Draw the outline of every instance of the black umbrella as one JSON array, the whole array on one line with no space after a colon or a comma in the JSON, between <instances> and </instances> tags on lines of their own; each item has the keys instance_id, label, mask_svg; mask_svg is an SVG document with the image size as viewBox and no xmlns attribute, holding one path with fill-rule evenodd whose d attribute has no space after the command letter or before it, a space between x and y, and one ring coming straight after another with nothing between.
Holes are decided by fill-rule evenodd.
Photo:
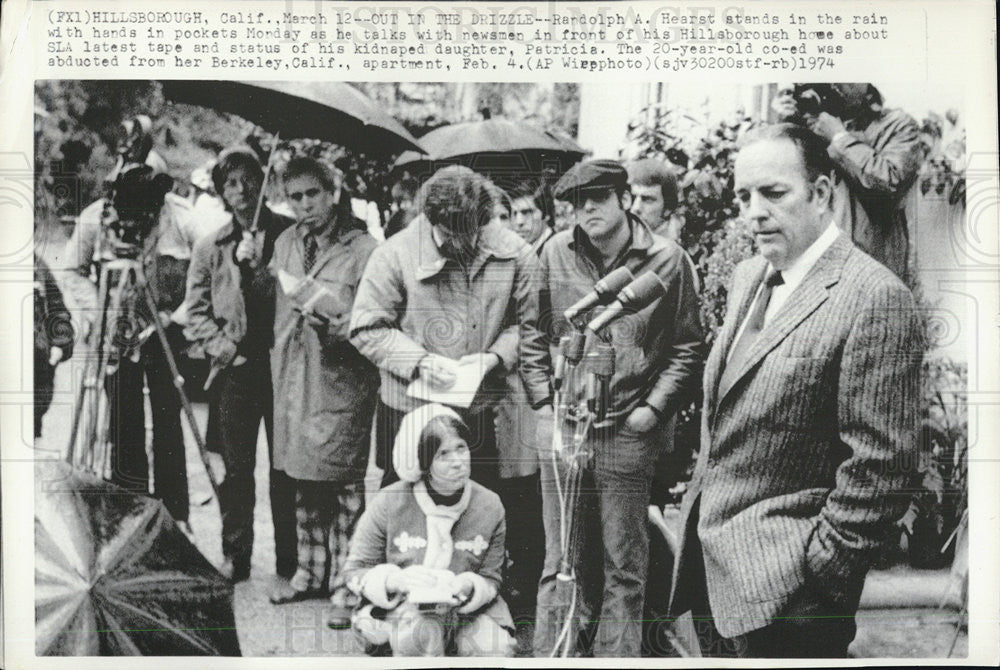
<instances>
[{"instance_id":1,"label":"black umbrella","mask_svg":"<svg viewBox=\"0 0 1000 670\"><path fill-rule=\"evenodd\" d=\"M485 173L521 172L538 174L544 171L560 174L581 159L588 152L573 140L550 131L537 129L527 124L499 118L454 124L437 128L419 139L426 153L407 151L396 160L395 167L417 174L448 164L458 163Z\"/></svg>"},{"instance_id":2,"label":"black umbrella","mask_svg":"<svg viewBox=\"0 0 1000 670\"><path fill-rule=\"evenodd\" d=\"M233 588L186 538L159 501L132 493L57 461L39 466L36 477L35 504L35 606L37 655L240 655L232 604Z\"/></svg>"},{"instance_id":3,"label":"black umbrella","mask_svg":"<svg viewBox=\"0 0 1000 670\"><path fill-rule=\"evenodd\" d=\"M362 92L348 84L340 82L307 82L168 80L161 82L164 96L169 101L198 105L237 115L285 138L310 138L329 141L355 150L384 155L409 150L423 151L422 147L399 122Z\"/></svg>"}]
</instances>

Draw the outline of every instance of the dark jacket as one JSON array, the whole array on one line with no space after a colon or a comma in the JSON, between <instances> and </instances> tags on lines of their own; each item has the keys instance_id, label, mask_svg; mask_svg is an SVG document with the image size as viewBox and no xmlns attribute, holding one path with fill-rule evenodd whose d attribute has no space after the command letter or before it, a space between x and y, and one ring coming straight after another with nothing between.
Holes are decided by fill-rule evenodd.
<instances>
[{"instance_id":1,"label":"dark jacket","mask_svg":"<svg viewBox=\"0 0 1000 670\"><path fill-rule=\"evenodd\" d=\"M611 382L612 405L608 413L608 421L622 420L640 404L648 404L666 417L672 416L694 397L697 390L704 356L704 339L699 317L699 305L694 274L684 251L674 242L655 235L634 215L628 214L633 236L630 247L621 255L617 266L603 269L604 275L620 266L628 267L635 277L652 270L669 289L664 297L636 313L627 314L608 327L615 350L615 370ZM558 349L559 338L572 328L562 313L587 294L602 276L594 250L580 229L575 227L557 234L544 246L541 256L540 321L548 325L543 340L524 344L544 361L546 376ZM581 381L576 386L583 394L583 365L576 369ZM594 346L592 335L588 342L588 351Z\"/></svg>"},{"instance_id":2,"label":"dark jacket","mask_svg":"<svg viewBox=\"0 0 1000 670\"><path fill-rule=\"evenodd\" d=\"M68 360L73 354L75 339L75 330L72 323L71 315L65 304L60 288L45 262L37 254L34 258L34 344L36 367L40 359L47 366L52 346L63 350L62 362Z\"/></svg>"}]
</instances>

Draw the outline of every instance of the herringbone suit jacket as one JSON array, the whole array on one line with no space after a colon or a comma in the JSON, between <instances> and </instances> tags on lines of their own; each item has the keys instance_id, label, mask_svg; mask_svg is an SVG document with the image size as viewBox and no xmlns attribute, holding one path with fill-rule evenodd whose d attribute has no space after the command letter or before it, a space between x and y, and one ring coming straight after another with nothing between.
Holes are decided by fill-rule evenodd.
<instances>
[{"instance_id":1,"label":"herringbone suit jacket","mask_svg":"<svg viewBox=\"0 0 1000 670\"><path fill-rule=\"evenodd\" d=\"M695 582L688 547L695 531L703 553L708 600L719 632L729 638L768 625L804 589L812 589L842 610L855 612L865 576L876 554L893 540L893 527L908 505L907 489L916 470L919 379L922 350L921 328L911 292L887 269L856 248L843 234L828 248L761 331L728 389L718 389L727 353L765 275L768 262L759 256L742 263L735 270L724 322L706 363L700 451L691 485L682 505L683 541L675 565L671 610L675 615L690 610Z\"/></svg>"}]
</instances>

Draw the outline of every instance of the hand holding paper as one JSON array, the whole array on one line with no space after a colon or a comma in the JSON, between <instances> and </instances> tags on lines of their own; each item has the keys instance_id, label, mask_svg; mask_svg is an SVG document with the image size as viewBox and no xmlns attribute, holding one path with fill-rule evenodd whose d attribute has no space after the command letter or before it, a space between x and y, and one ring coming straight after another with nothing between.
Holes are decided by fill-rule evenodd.
<instances>
[{"instance_id":1,"label":"hand holding paper","mask_svg":"<svg viewBox=\"0 0 1000 670\"><path fill-rule=\"evenodd\" d=\"M436 402L467 410L472 404L485 376L494 365L487 365L480 354L466 356L457 361L432 354L423 359L434 358L426 365L434 365L438 374L434 379L438 380L433 382L425 378L423 360L421 364L421 373L419 378L410 384L407 390L407 396L431 402ZM454 381L449 385L440 387L441 377L446 369L450 366ZM494 360L493 354L484 354Z\"/></svg>"},{"instance_id":2,"label":"hand holding paper","mask_svg":"<svg viewBox=\"0 0 1000 670\"><path fill-rule=\"evenodd\" d=\"M291 301L296 308L304 314L313 315L328 322L337 321L346 313L350 311L351 304L341 296L335 294L322 283L309 276L299 278L279 268L278 275L278 280L282 291Z\"/></svg>"}]
</instances>

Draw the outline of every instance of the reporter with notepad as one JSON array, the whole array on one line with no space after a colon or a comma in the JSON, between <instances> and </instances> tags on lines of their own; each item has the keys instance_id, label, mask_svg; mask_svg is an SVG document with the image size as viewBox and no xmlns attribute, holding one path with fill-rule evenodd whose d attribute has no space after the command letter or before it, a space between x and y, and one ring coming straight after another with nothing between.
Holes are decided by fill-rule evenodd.
<instances>
[{"instance_id":1,"label":"reporter with notepad","mask_svg":"<svg viewBox=\"0 0 1000 670\"><path fill-rule=\"evenodd\" d=\"M403 415L426 401L409 396L407 389L417 378L445 392L456 382L456 365L461 361L478 367L485 377L475 404L458 412L471 428L472 479L492 489L497 481L497 452L492 405L504 394L502 377L518 365L518 342L540 338L537 326L537 293L533 281L538 262L531 250L517 235L492 222L492 195L486 178L460 166L440 169L424 186L418 196L419 214L411 224L375 249L359 286L350 325L351 342L380 369L382 379L376 429L376 463L386 470L383 487L399 479L387 457ZM547 394L547 379L525 381L539 386L538 393Z\"/></svg>"}]
</instances>

